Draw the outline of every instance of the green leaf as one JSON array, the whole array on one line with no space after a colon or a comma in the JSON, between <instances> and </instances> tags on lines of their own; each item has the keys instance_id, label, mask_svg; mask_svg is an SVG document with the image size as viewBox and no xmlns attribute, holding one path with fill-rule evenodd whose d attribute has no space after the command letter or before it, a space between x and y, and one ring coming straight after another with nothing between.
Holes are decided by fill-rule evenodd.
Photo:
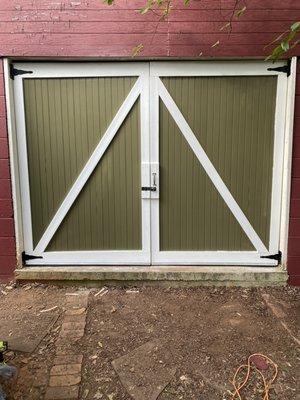
<instances>
[{"instance_id":1,"label":"green leaf","mask_svg":"<svg viewBox=\"0 0 300 400\"><path fill-rule=\"evenodd\" d=\"M291 25L291 31L296 31L300 29L300 21L296 22Z\"/></svg>"},{"instance_id":2,"label":"green leaf","mask_svg":"<svg viewBox=\"0 0 300 400\"><path fill-rule=\"evenodd\" d=\"M224 30L224 29L232 27L231 26L231 22L227 22L227 23L223 25L220 29L220 31Z\"/></svg>"},{"instance_id":3,"label":"green leaf","mask_svg":"<svg viewBox=\"0 0 300 400\"><path fill-rule=\"evenodd\" d=\"M219 39L218 41L215 42L211 47L213 48L219 45L220 43Z\"/></svg>"},{"instance_id":4,"label":"green leaf","mask_svg":"<svg viewBox=\"0 0 300 400\"><path fill-rule=\"evenodd\" d=\"M271 54L266 58L266 62L267 60L271 60L275 61L280 58L280 57L284 52L281 46L281 45L277 46L273 49L273 50Z\"/></svg>"},{"instance_id":5,"label":"green leaf","mask_svg":"<svg viewBox=\"0 0 300 400\"><path fill-rule=\"evenodd\" d=\"M237 10L235 14L237 18L241 17L243 15L247 8L245 5L242 9L238 10Z\"/></svg>"},{"instance_id":6,"label":"green leaf","mask_svg":"<svg viewBox=\"0 0 300 400\"><path fill-rule=\"evenodd\" d=\"M140 45L135 46L132 51L132 57L136 57L143 49L144 48L143 44L138 44Z\"/></svg>"},{"instance_id":7,"label":"green leaf","mask_svg":"<svg viewBox=\"0 0 300 400\"><path fill-rule=\"evenodd\" d=\"M282 41L280 45L283 51L286 52L288 51L290 46L289 47L289 42L287 41Z\"/></svg>"},{"instance_id":8,"label":"green leaf","mask_svg":"<svg viewBox=\"0 0 300 400\"><path fill-rule=\"evenodd\" d=\"M140 15L141 14L145 14L152 8L154 1L155 0L148 0L146 6L139 10Z\"/></svg>"}]
</instances>

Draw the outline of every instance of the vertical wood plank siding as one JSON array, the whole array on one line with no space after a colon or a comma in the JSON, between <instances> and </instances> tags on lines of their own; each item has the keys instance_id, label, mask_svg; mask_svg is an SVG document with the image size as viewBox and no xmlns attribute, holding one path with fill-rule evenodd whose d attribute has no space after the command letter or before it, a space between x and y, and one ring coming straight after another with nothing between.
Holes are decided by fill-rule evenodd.
<instances>
[{"instance_id":1,"label":"vertical wood plank siding","mask_svg":"<svg viewBox=\"0 0 300 400\"><path fill-rule=\"evenodd\" d=\"M32 217L34 246L37 244L64 198L101 139L107 128L135 82L136 77L116 78L32 79L25 79L24 84L25 110ZM47 250L63 250L138 249L141 245L140 179L140 135L138 103L125 121L94 172L72 207Z\"/></svg>"},{"instance_id":2,"label":"vertical wood plank siding","mask_svg":"<svg viewBox=\"0 0 300 400\"><path fill-rule=\"evenodd\" d=\"M293 0L244 0L247 10L244 15L234 22L231 35L219 30L228 20L235 0L210 0L192 1L189 8L184 7L181 0L176 0L176 6L168 22L158 22L154 14L139 15L135 10L143 4L143 0L118 0L116 6L109 8L99 0L1 0L0 5L0 56L25 57L70 57L74 58L91 57L102 58L131 57L132 48L142 42L145 50L138 57L199 57L226 57L235 58L264 57L268 51L263 46L288 28L292 22L300 19L300 2ZM298 184L300 176L300 66L298 65L298 79L296 105L292 192L290 230L289 262L290 282L300 284L300 255L295 254L296 247L300 248L300 202ZM14 237L13 221L11 201L11 186L7 167L8 161L7 136L2 63L0 59L0 139L1 147L0 164L1 172L0 203L0 239ZM6 245L2 244L0 248L0 276L7 276L11 274L15 263L14 255L9 254ZM292 50L291 55L300 55L300 45ZM220 45L211 47L219 39Z\"/></svg>"},{"instance_id":3,"label":"vertical wood plank siding","mask_svg":"<svg viewBox=\"0 0 300 400\"><path fill-rule=\"evenodd\" d=\"M269 242L271 196L272 182L273 148L277 77L261 77L247 77L163 78L164 83L203 148L255 230L267 247ZM196 206L183 200L195 197L204 202L199 208L206 210L202 220L198 220L198 226L204 226L208 231L202 232L206 238L210 238L209 243L201 244L205 250L248 250L252 248L233 219L231 214L205 175L200 177L199 165L196 160L192 161L191 150L179 144L174 124L163 111L162 125L160 130L162 162L162 190L165 196L169 196L164 185L164 170L166 177L177 167L173 182L167 188L173 192L167 203L160 202L166 218L168 209L172 209L176 199L181 198L181 203L168 221L163 218L161 223L171 224L170 231L177 233L178 239L182 234L186 247L190 228L196 219L202 216L196 216L193 211L189 214L187 209L194 210ZM181 231L172 225L180 215L186 229ZM172 155L167 150L174 138L177 144ZM194 172L195 181L188 182L188 172L191 168ZM190 237L189 242L196 246L197 239L195 243ZM169 137L169 146L164 141L168 142L164 135ZM205 187L204 193L200 188ZM199 180L203 182L199 187ZM180 163L176 162L179 156Z\"/></svg>"},{"instance_id":4,"label":"vertical wood plank siding","mask_svg":"<svg viewBox=\"0 0 300 400\"><path fill-rule=\"evenodd\" d=\"M170 115L164 105L160 102L160 237L160 247L162 251L181 250L207 251L222 250L254 250L251 243L217 191Z\"/></svg>"},{"instance_id":5,"label":"vertical wood plank siding","mask_svg":"<svg viewBox=\"0 0 300 400\"><path fill-rule=\"evenodd\" d=\"M140 169L140 135L139 102L137 102L129 114L98 165L56 233L47 250L51 251L78 250L138 250L142 248L141 210Z\"/></svg>"}]
</instances>

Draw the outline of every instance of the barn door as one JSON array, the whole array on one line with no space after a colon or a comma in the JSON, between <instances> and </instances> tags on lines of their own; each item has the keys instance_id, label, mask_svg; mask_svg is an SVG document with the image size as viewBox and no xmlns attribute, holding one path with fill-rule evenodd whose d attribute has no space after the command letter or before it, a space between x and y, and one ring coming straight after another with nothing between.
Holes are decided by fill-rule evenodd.
<instances>
[{"instance_id":1,"label":"barn door","mask_svg":"<svg viewBox=\"0 0 300 400\"><path fill-rule=\"evenodd\" d=\"M152 194L152 263L157 264L184 264L275 265L278 251L284 128L284 113L286 90L286 73L268 70L275 65L264 63L162 63L151 63L151 106L150 110L152 142L151 149L152 174L159 180L159 189Z\"/></svg>"},{"instance_id":2,"label":"barn door","mask_svg":"<svg viewBox=\"0 0 300 400\"><path fill-rule=\"evenodd\" d=\"M62 64L17 64L14 68L26 72L15 77L15 91L18 141L23 209L23 226L27 264L150 264L150 213L149 192L141 192L141 186L149 186L150 173L149 168L148 89L149 65L144 63Z\"/></svg>"},{"instance_id":3,"label":"barn door","mask_svg":"<svg viewBox=\"0 0 300 400\"><path fill-rule=\"evenodd\" d=\"M16 64L14 82L25 256L27 264L179 264L276 265L279 248L279 239L287 75L270 64L261 62L163 62L135 63L30 63Z\"/></svg>"}]
</instances>

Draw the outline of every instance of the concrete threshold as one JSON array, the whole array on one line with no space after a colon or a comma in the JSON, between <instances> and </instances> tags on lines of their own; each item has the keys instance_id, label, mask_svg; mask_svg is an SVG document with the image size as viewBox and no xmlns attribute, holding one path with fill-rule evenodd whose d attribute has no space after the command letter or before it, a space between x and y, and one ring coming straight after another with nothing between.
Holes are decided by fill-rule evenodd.
<instances>
[{"instance_id":1,"label":"concrete threshold","mask_svg":"<svg viewBox=\"0 0 300 400\"><path fill-rule=\"evenodd\" d=\"M286 271L281 267L225 266L112 266L37 266L35 267L24 267L15 271L17 281L22 282L40 282L57 284L62 285L82 285L89 286L118 285L125 286L149 284L154 285L158 284L168 286L282 286L286 285L288 276Z\"/></svg>"}]
</instances>

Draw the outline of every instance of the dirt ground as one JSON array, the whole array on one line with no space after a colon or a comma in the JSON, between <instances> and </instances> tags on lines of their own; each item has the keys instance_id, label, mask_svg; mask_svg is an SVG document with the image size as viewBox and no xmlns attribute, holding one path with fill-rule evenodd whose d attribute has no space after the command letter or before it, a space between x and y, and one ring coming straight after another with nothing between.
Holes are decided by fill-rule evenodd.
<instances>
[{"instance_id":1,"label":"dirt ground","mask_svg":"<svg viewBox=\"0 0 300 400\"><path fill-rule=\"evenodd\" d=\"M8 396L8 400L13 399L30 399L32 400L43 399L47 383L51 365L50 360L55 356L55 340L60 327L60 318L63 308L66 290L49 286L35 285L28 285L21 287L16 287L9 285L0 286L0 340L7 339L9 346L18 350L8 351L5 355L5 359L6 363L18 367L18 378L11 381L4 381L0 379L0 383Z\"/></svg>"},{"instance_id":2,"label":"dirt ground","mask_svg":"<svg viewBox=\"0 0 300 400\"><path fill-rule=\"evenodd\" d=\"M150 390L155 381L162 382L162 391L157 400L230 400L232 387L230 382L237 367L246 361L251 353L264 353L278 365L279 372L278 377L270 392L270 400L299 400L299 348L297 341L300 308L299 290L295 288L179 288L143 287L138 289L110 288L99 293L99 288L91 290L89 298L88 317L84 338L77 343L84 355L80 399L123 400L132 400L126 386L126 378L130 387L134 381L137 389L143 391L143 386ZM40 285L32 285L25 287L0 288L0 338L11 334L15 345L20 349L8 352L6 359L20 369L19 377L14 381L3 384L9 399L43 399L51 365L55 352L55 340L60 327L65 294L80 288L62 288ZM258 376L254 376L244 394L246 399L261 399L261 383ZM158 351L156 359L158 367L154 366L149 350L154 343ZM275 306L275 315L262 296L267 294ZM11 330L14 322L20 331L16 341ZM36 348L23 351L26 343ZM265 374L271 375L273 371L270 365ZM276 306L280 311L276 317ZM117 363L123 372L117 369Z\"/></svg>"}]
</instances>

